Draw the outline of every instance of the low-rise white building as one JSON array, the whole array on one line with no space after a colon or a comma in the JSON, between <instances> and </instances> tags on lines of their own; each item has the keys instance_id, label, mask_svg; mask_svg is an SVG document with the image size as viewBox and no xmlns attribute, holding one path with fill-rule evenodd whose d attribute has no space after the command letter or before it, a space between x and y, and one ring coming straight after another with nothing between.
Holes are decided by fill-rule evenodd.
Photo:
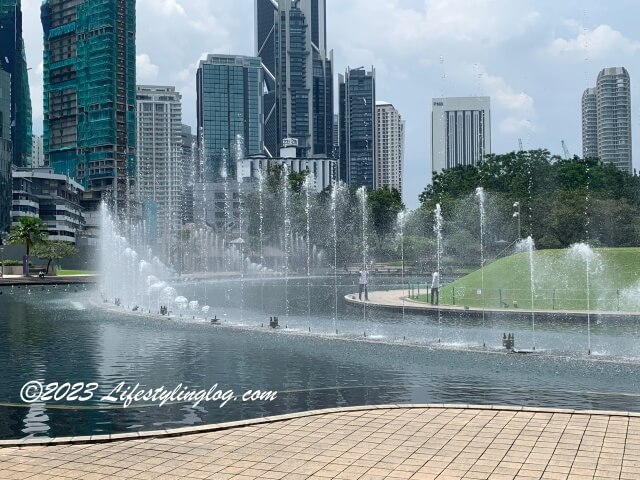
<instances>
[{"instance_id":1,"label":"low-rise white building","mask_svg":"<svg viewBox=\"0 0 640 480\"><path fill-rule=\"evenodd\" d=\"M337 161L326 157L301 158L297 158L296 154L298 145L297 139L284 139L280 152L281 156L277 158L269 157L262 155L255 155L238 161L237 170L237 181L240 183L257 183L260 170L265 174L271 168L277 166L286 165L289 172L298 173L308 172L313 178L316 191L321 192L331 186L336 182L337 174Z\"/></svg>"}]
</instances>

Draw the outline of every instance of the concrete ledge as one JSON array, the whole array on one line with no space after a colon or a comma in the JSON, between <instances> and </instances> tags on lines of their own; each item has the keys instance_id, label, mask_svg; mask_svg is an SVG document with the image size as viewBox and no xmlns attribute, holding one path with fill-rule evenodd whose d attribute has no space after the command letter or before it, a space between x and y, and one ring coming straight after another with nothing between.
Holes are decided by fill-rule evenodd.
<instances>
[{"instance_id":1,"label":"concrete ledge","mask_svg":"<svg viewBox=\"0 0 640 480\"><path fill-rule=\"evenodd\" d=\"M617 411L580 410L510 406L451 404L391 404L393 405L361 406L323 409L312 411L295 413L208 425L204 425L166 430L146 431L123 433L103 434L87 436L48 438L27 438L16 440L0 440L0 448L90 444L107 443L119 441L138 440L175 437L223 431L251 426L270 424L331 414L362 412L369 412L378 410L419 409L495 411L504 411L555 414L618 417L640 417L640 413Z\"/></svg>"}]
</instances>

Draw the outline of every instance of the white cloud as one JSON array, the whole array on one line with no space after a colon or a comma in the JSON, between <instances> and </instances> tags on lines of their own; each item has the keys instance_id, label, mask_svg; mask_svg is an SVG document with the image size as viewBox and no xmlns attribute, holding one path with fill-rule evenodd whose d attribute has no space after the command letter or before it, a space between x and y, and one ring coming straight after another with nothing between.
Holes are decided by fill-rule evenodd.
<instances>
[{"instance_id":1,"label":"white cloud","mask_svg":"<svg viewBox=\"0 0 640 480\"><path fill-rule=\"evenodd\" d=\"M157 65L153 64L148 54L136 54L136 60L137 82L141 83L154 80L157 78L159 72L159 68Z\"/></svg>"},{"instance_id":2,"label":"white cloud","mask_svg":"<svg viewBox=\"0 0 640 480\"><path fill-rule=\"evenodd\" d=\"M535 127L530 120L522 118L508 117L501 122L500 121L499 129L501 133L508 134L520 134L524 132L530 132L535 131Z\"/></svg>"},{"instance_id":3,"label":"white cloud","mask_svg":"<svg viewBox=\"0 0 640 480\"><path fill-rule=\"evenodd\" d=\"M538 23L540 14L523 3L510 0L425 0L420 8L407 8L402 0L354 0L336 5L329 1L329 6L341 11L333 20L343 25L335 32L349 37L353 44L375 49L377 51L393 51L395 55L411 54L429 47L447 50L457 45L494 46L505 42L512 38L523 34ZM358 18L358 24L367 26L357 30L357 35L353 35L353 18Z\"/></svg>"},{"instance_id":4,"label":"white cloud","mask_svg":"<svg viewBox=\"0 0 640 480\"><path fill-rule=\"evenodd\" d=\"M536 127L532 122L536 115L535 104L533 97L523 91L519 91L510 85L504 78L487 73L483 66L478 66L479 78L484 88L490 96L493 103L492 108L496 107L497 112L501 113L504 120L500 121L499 128L502 133L511 134L529 131L535 131Z\"/></svg>"},{"instance_id":5,"label":"white cloud","mask_svg":"<svg viewBox=\"0 0 640 480\"><path fill-rule=\"evenodd\" d=\"M574 38L555 38L548 47L548 51L552 54L557 56L564 55L577 55L581 58L587 56L590 58L602 58L612 53L634 54L640 52L640 43L627 38L620 32L607 25L601 25L594 29L584 31Z\"/></svg>"},{"instance_id":6,"label":"white cloud","mask_svg":"<svg viewBox=\"0 0 640 480\"><path fill-rule=\"evenodd\" d=\"M143 9L153 9L150 11L157 11L168 17L175 15L186 16L185 8L176 0L143 0L140 2Z\"/></svg>"}]
</instances>

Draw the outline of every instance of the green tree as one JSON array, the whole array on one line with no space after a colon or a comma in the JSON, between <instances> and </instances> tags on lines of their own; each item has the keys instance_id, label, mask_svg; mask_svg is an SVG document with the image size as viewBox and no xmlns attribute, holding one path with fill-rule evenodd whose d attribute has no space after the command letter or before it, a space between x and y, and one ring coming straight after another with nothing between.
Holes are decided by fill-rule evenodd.
<instances>
[{"instance_id":1,"label":"green tree","mask_svg":"<svg viewBox=\"0 0 640 480\"><path fill-rule=\"evenodd\" d=\"M48 260L46 271L46 274L49 274L51 263L55 260L75 256L78 254L77 248L73 245L67 242L53 241L45 241L35 245L33 251L34 255L39 258Z\"/></svg>"},{"instance_id":2,"label":"green tree","mask_svg":"<svg viewBox=\"0 0 640 480\"><path fill-rule=\"evenodd\" d=\"M402 201L400 192L396 189L390 189L387 187L369 192L368 197L368 204L371 216L373 229L375 231L378 241L378 250L382 250L387 235L394 233L398 215L405 207Z\"/></svg>"},{"instance_id":3,"label":"green tree","mask_svg":"<svg viewBox=\"0 0 640 480\"><path fill-rule=\"evenodd\" d=\"M30 252L34 246L46 241L48 237L45 224L39 218L27 217L21 217L18 225L11 228L9 236L9 243L12 245L20 245L25 244L26 246L27 266L28 265Z\"/></svg>"}]
</instances>

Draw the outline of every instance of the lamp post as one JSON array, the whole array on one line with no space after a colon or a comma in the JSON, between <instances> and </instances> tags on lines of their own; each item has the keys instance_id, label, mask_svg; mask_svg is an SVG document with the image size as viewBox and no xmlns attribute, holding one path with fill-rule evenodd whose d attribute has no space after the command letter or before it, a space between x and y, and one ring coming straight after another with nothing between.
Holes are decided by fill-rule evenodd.
<instances>
[{"instance_id":1,"label":"lamp post","mask_svg":"<svg viewBox=\"0 0 640 480\"><path fill-rule=\"evenodd\" d=\"M518 210L513 214L513 218L517 218L518 224L518 239L519 241L522 237L521 230L521 206L520 202L515 202L513 206L513 207Z\"/></svg>"}]
</instances>

